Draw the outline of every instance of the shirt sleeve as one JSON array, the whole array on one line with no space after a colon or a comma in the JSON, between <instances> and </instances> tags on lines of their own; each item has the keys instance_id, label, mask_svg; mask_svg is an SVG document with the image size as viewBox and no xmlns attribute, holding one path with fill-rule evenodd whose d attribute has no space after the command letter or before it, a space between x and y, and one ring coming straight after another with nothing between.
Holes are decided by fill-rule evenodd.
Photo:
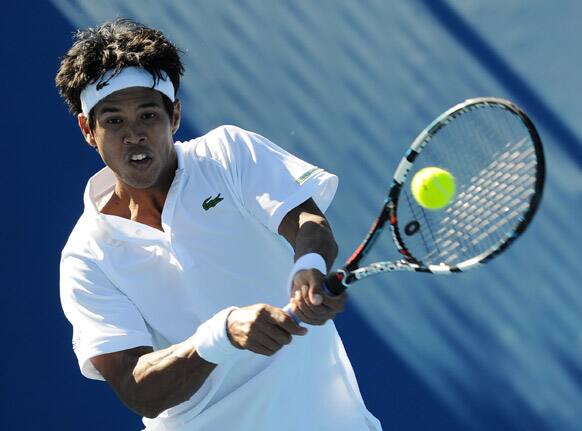
<instances>
[{"instance_id":1,"label":"shirt sleeve","mask_svg":"<svg viewBox=\"0 0 582 431\"><path fill-rule=\"evenodd\" d=\"M271 230L276 233L283 218L289 211L309 199L313 199L323 213L327 210L335 194L338 184L338 178L318 167L304 161L289 153L261 135L232 126L225 126L228 151L232 159L230 164L231 176L237 184L243 205L249 212Z\"/></svg>"},{"instance_id":2,"label":"shirt sleeve","mask_svg":"<svg viewBox=\"0 0 582 431\"><path fill-rule=\"evenodd\" d=\"M95 369L90 360L93 357L100 355L142 346L153 346L152 338L140 313L131 300L111 283L95 262L83 257L69 255L63 257L61 262L60 289L61 303L65 314L73 327L73 349L77 357L82 375L92 379L104 380L100 373Z\"/></svg>"}]
</instances>

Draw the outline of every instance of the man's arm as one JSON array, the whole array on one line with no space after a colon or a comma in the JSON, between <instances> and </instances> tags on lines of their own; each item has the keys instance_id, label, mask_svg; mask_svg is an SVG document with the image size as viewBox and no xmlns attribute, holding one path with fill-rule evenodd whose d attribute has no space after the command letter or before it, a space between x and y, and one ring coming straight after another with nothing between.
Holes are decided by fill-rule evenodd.
<instances>
[{"instance_id":1,"label":"man's arm","mask_svg":"<svg viewBox=\"0 0 582 431\"><path fill-rule=\"evenodd\" d=\"M309 199L285 215L277 231L291 244L295 252L295 260L309 253L316 253L322 256L329 272L338 253L338 248L328 221L312 199ZM294 312L303 322L320 326L343 310L347 296L345 292L340 295L332 297L324 294L323 285L325 275L316 269L309 269L298 272L294 277L291 292L291 302Z\"/></svg>"},{"instance_id":2,"label":"man's arm","mask_svg":"<svg viewBox=\"0 0 582 431\"><path fill-rule=\"evenodd\" d=\"M153 418L163 411L188 399L199 389L216 365L206 361L197 355L194 344L190 340L171 346L163 350L155 351L150 347L140 347L93 357L91 362L109 384L120 399L128 408L145 417Z\"/></svg>"},{"instance_id":3,"label":"man's arm","mask_svg":"<svg viewBox=\"0 0 582 431\"><path fill-rule=\"evenodd\" d=\"M196 335L183 342L155 352L151 347L139 347L122 351L100 355L92 358L91 362L109 384L120 399L128 407L137 413L149 418L157 417L162 411L188 400L202 385L217 365L204 359L198 354L196 344ZM259 354L270 356L290 342L293 335L304 335L308 330L299 326L282 309L265 304L257 304L232 310L226 321L228 341L237 348L249 350Z\"/></svg>"}]
</instances>

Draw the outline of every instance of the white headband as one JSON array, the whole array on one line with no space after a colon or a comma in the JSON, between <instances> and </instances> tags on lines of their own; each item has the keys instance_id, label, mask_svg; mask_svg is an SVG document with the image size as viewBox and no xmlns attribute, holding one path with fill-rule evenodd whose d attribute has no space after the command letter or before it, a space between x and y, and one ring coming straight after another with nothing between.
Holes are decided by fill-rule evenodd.
<instances>
[{"instance_id":1,"label":"white headband","mask_svg":"<svg viewBox=\"0 0 582 431\"><path fill-rule=\"evenodd\" d=\"M134 87L145 87L154 89L159 91L165 95L173 102L175 99L175 91L172 83L165 72L162 71L162 77L154 86L154 78L147 70L136 67L123 68L120 73L111 78L113 71L108 71L100 78L95 83L87 85L82 91L80 95L82 110L84 115L88 116L92 108L101 100L114 92L127 88Z\"/></svg>"}]
</instances>

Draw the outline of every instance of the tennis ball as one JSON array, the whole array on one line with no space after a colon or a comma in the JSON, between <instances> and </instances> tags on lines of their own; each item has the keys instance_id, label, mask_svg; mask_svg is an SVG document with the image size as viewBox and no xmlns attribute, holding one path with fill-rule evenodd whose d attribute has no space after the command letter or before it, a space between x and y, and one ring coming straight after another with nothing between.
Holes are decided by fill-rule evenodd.
<instances>
[{"instance_id":1,"label":"tennis ball","mask_svg":"<svg viewBox=\"0 0 582 431\"><path fill-rule=\"evenodd\" d=\"M418 171L414 176L412 180L411 187L412 193L418 204L427 209L435 210L444 208L449 204L454 197L456 188L455 183L455 179L451 173L443 169L436 167L427 167Z\"/></svg>"}]
</instances>

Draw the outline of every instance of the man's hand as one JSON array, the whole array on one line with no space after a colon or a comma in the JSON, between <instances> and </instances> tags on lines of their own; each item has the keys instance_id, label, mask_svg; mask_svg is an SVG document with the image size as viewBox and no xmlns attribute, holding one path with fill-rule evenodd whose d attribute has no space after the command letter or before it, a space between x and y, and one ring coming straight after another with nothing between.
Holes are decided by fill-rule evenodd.
<instances>
[{"instance_id":1,"label":"man's hand","mask_svg":"<svg viewBox=\"0 0 582 431\"><path fill-rule=\"evenodd\" d=\"M302 322L313 325L323 325L327 320L335 318L336 314L343 311L347 297L346 291L336 296L332 296L326 295L323 288L324 278L323 274L319 271L315 269L308 269L297 272L294 277L291 293L291 300L292 310Z\"/></svg>"},{"instance_id":2,"label":"man's hand","mask_svg":"<svg viewBox=\"0 0 582 431\"><path fill-rule=\"evenodd\" d=\"M265 304L256 304L249 306L240 308L232 311L227 320L227 332L232 344L236 347L242 349L246 349L256 353L268 356L272 355L284 346L290 343L292 339L292 335L303 335L307 333L307 329L297 325L291 317L281 309Z\"/></svg>"}]
</instances>

